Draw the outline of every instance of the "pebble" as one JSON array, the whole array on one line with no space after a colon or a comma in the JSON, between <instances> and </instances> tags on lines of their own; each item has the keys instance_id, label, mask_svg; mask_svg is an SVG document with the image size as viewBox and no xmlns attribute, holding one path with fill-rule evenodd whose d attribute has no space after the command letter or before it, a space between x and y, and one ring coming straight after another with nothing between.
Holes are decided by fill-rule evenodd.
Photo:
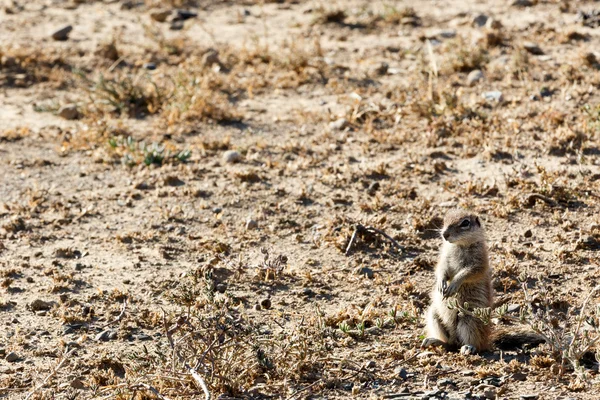
<instances>
[{"instance_id":1,"label":"pebble","mask_svg":"<svg viewBox=\"0 0 600 400\"><path fill-rule=\"evenodd\" d=\"M260 311L262 309L261 305L257 303L257 304L254 305L254 310L256 311Z\"/></svg>"},{"instance_id":2,"label":"pebble","mask_svg":"<svg viewBox=\"0 0 600 400\"><path fill-rule=\"evenodd\" d=\"M449 30L442 30L438 32L438 34L441 38L450 39L456 37L456 30L452 29L447 29Z\"/></svg>"},{"instance_id":3,"label":"pebble","mask_svg":"<svg viewBox=\"0 0 600 400\"><path fill-rule=\"evenodd\" d=\"M536 44L532 42L524 42L523 44L523 48L528 52L534 55L543 55L544 51Z\"/></svg>"},{"instance_id":4,"label":"pebble","mask_svg":"<svg viewBox=\"0 0 600 400\"><path fill-rule=\"evenodd\" d=\"M479 14L475 16L472 21L472 25L479 27L483 27L485 25L489 18L487 15L483 14Z\"/></svg>"},{"instance_id":5,"label":"pebble","mask_svg":"<svg viewBox=\"0 0 600 400\"><path fill-rule=\"evenodd\" d=\"M498 20L493 18L489 18L486 23L485 27L489 29L500 29L503 27L502 23Z\"/></svg>"},{"instance_id":6,"label":"pebble","mask_svg":"<svg viewBox=\"0 0 600 400\"><path fill-rule=\"evenodd\" d=\"M95 340L98 341L107 341L116 339L117 335L117 332L111 329L107 329L95 335Z\"/></svg>"},{"instance_id":7,"label":"pebble","mask_svg":"<svg viewBox=\"0 0 600 400\"><path fill-rule=\"evenodd\" d=\"M73 28L70 24L56 31L52 34L52 38L55 40L60 41L64 41L68 40L69 35Z\"/></svg>"},{"instance_id":8,"label":"pebble","mask_svg":"<svg viewBox=\"0 0 600 400\"><path fill-rule=\"evenodd\" d=\"M260 301L260 306L265 309L270 309L272 305L271 300L268 298L266 298Z\"/></svg>"},{"instance_id":9,"label":"pebble","mask_svg":"<svg viewBox=\"0 0 600 400\"><path fill-rule=\"evenodd\" d=\"M144 333L141 333L134 336L134 338L138 340L143 341L151 340L152 338L152 337Z\"/></svg>"},{"instance_id":10,"label":"pebble","mask_svg":"<svg viewBox=\"0 0 600 400\"><path fill-rule=\"evenodd\" d=\"M182 30L184 27L184 21L182 20L173 20L169 28L171 30Z\"/></svg>"},{"instance_id":11,"label":"pebble","mask_svg":"<svg viewBox=\"0 0 600 400\"><path fill-rule=\"evenodd\" d=\"M246 230L254 230L258 228L258 223L257 221L252 219L248 219L246 222Z\"/></svg>"},{"instance_id":12,"label":"pebble","mask_svg":"<svg viewBox=\"0 0 600 400\"><path fill-rule=\"evenodd\" d=\"M514 0L511 5L515 7L529 7L533 6L533 2L529 0Z\"/></svg>"},{"instance_id":13,"label":"pebble","mask_svg":"<svg viewBox=\"0 0 600 400\"><path fill-rule=\"evenodd\" d=\"M19 356L14 352L10 352L5 358L6 361L9 362L16 362L18 359L19 361Z\"/></svg>"},{"instance_id":14,"label":"pebble","mask_svg":"<svg viewBox=\"0 0 600 400\"><path fill-rule=\"evenodd\" d=\"M508 304L507 312L510 313L516 312L520 310L520 304L510 304L509 306Z\"/></svg>"},{"instance_id":15,"label":"pebble","mask_svg":"<svg viewBox=\"0 0 600 400\"><path fill-rule=\"evenodd\" d=\"M227 286L224 284L221 283L216 285L216 291L222 294L225 293Z\"/></svg>"},{"instance_id":16,"label":"pebble","mask_svg":"<svg viewBox=\"0 0 600 400\"><path fill-rule=\"evenodd\" d=\"M357 274L363 276L367 275L365 276L369 279L373 279L374 277L374 273L372 269L368 267L359 267L357 270Z\"/></svg>"},{"instance_id":17,"label":"pebble","mask_svg":"<svg viewBox=\"0 0 600 400\"><path fill-rule=\"evenodd\" d=\"M474 86L478 81L482 80L484 76L482 71L477 69L470 72L467 77L467 82L468 86Z\"/></svg>"},{"instance_id":18,"label":"pebble","mask_svg":"<svg viewBox=\"0 0 600 400\"><path fill-rule=\"evenodd\" d=\"M225 152L224 151L223 158L224 162L230 164L239 162L241 159L241 154L238 152L234 150L229 150Z\"/></svg>"},{"instance_id":19,"label":"pebble","mask_svg":"<svg viewBox=\"0 0 600 400\"><path fill-rule=\"evenodd\" d=\"M527 377L527 374L520 372L515 372L510 376L512 380L519 381L525 381Z\"/></svg>"},{"instance_id":20,"label":"pebble","mask_svg":"<svg viewBox=\"0 0 600 400\"><path fill-rule=\"evenodd\" d=\"M214 207L212 210L212 211L214 214L218 214L222 212L223 211L221 207Z\"/></svg>"},{"instance_id":21,"label":"pebble","mask_svg":"<svg viewBox=\"0 0 600 400\"><path fill-rule=\"evenodd\" d=\"M525 231L523 235L526 238L530 238L534 235L533 234L531 229L529 229Z\"/></svg>"},{"instance_id":22,"label":"pebble","mask_svg":"<svg viewBox=\"0 0 600 400\"><path fill-rule=\"evenodd\" d=\"M341 130L345 128L347 126L348 122L345 118L340 118L335 121L330 122L329 124L329 128L332 130Z\"/></svg>"},{"instance_id":23,"label":"pebble","mask_svg":"<svg viewBox=\"0 0 600 400\"><path fill-rule=\"evenodd\" d=\"M376 362L374 360L370 360L365 363L365 368L370 369L372 369L376 367Z\"/></svg>"},{"instance_id":24,"label":"pebble","mask_svg":"<svg viewBox=\"0 0 600 400\"><path fill-rule=\"evenodd\" d=\"M367 193L371 196L375 195L378 190L380 189L380 185L379 182L372 182L369 186L367 190Z\"/></svg>"},{"instance_id":25,"label":"pebble","mask_svg":"<svg viewBox=\"0 0 600 400\"><path fill-rule=\"evenodd\" d=\"M157 67L155 63L149 62L143 64L143 68L147 69L148 70L155 70Z\"/></svg>"},{"instance_id":26,"label":"pebble","mask_svg":"<svg viewBox=\"0 0 600 400\"><path fill-rule=\"evenodd\" d=\"M47 302L40 299L35 299L30 305L31 310L34 311L48 310L52 308L53 304L52 302Z\"/></svg>"},{"instance_id":27,"label":"pebble","mask_svg":"<svg viewBox=\"0 0 600 400\"><path fill-rule=\"evenodd\" d=\"M404 380L406 380L408 376L408 374L406 370L404 368L400 367L396 367L394 370L394 375Z\"/></svg>"},{"instance_id":28,"label":"pebble","mask_svg":"<svg viewBox=\"0 0 600 400\"><path fill-rule=\"evenodd\" d=\"M490 101L494 101L500 103L504 101L504 98L502 92L498 91L488 91L490 92L486 92L482 93L482 96L485 100Z\"/></svg>"},{"instance_id":29,"label":"pebble","mask_svg":"<svg viewBox=\"0 0 600 400\"><path fill-rule=\"evenodd\" d=\"M85 387L85 386L81 380L77 378L75 378L72 382L71 380L70 386L76 389L84 389Z\"/></svg>"},{"instance_id":30,"label":"pebble","mask_svg":"<svg viewBox=\"0 0 600 400\"><path fill-rule=\"evenodd\" d=\"M377 66L375 67L373 72L377 75L385 75L387 72L389 68L389 66L387 63L383 62L382 62Z\"/></svg>"},{"instance_id":31,"label":"pebble","mask_svg":"<svg viewBox=\"0 0 600 400\"><path fill-rule=\"evenodd\" d=\"M220 65L219 55L217 51L212 49L210 50L209 50L203 55L202 60L202 65L206 67L210 67L215 64Z\"/></svg>"},{"instance_id":32,"label":"pebble","mask_svg":"<svg viewBox=\"0 0 600 400\"><path fill-rule=\"evenodd\" d=\"M539 394L526 394L524 395L520 395L520 400L536 400L539 398Z\"/></svg>"},{"instance_id":33,"label":"pebble","mask_svg":"<svg viewBox=\"0 0 600 400\"><path fill-rule=\"evenodd\" d=\"M171 11L169 10L160 10L162 11L157 11L150 14L150 16L154 21L161 22L161 23L166 21L169 16L171 15Z\"/></svg>"},{"instance_id":34,"label":"pebble","mask_svg":"<svg viewBox=\"0 0 600 400\"><path fill-rule=\"evenodd\" d=\"M198 14L195 12L187 10L185 10L180 9L176 10L177 13L176 18L181 20L185 20L197 17Z\"/></svg>"},{"instance_id":35,"label":"pebble","mask_svg":"<svg viewBox=\"0 0 600 400\"><path fill-rule=\"evenodd\" d=\"M3 348L0 348L0 356L3 357L5 356L6 352L7 351Z\"/></svg>"},{"instance_id":36,"label":"pebble","mask_svg":"<svg viewBox=\"0 0 600 400\"><path fill-rule=\"evenodd\" d=\"M58 114L61 117L67 120L74 120L78 118L79 117L79 113L77 109L77 106L73 104L68 104L63 106L59 109Z\"/></svg>"}]
</instances>

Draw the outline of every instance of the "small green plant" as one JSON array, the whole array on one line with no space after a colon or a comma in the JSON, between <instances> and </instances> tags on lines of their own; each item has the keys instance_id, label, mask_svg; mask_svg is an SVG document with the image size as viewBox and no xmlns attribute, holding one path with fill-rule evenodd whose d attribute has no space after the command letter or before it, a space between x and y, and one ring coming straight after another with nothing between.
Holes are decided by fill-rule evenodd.
<instances>
[{"instance_id":1,"label":"small green plant","mask_svg":"<svg viewBox=\"0 0 600 400\"><path fill-rule=\"evenodd\" d=\"M149 145L142 141L137 143L131 136L125 138L119 136L108 139L108 145L116 154L121 156L121 160L123 164L130 166L138 165L142 163L148 166L153 165L161 165L169 163L183 163L188 161L191 156L191 151L187 149L176 151L168 150L167 146L154 142Z\"/></svg>"},{"instance_id":2,"label":"small green plant","mask_svg":"<svg viewBox=\"0 0 600 400\"><path fill-rule=\"evenodd\" d=\"M342 332L348 335L351 329L350 325L345 321L343 321L339 323L338 327L340 330Z\"/></svg>"}]
</instances>

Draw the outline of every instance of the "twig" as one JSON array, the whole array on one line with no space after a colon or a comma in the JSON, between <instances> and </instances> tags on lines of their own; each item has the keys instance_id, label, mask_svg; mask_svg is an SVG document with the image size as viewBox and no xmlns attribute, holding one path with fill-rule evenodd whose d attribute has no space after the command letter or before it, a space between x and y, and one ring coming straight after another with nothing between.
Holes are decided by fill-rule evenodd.
<instances>
[{"instance_id":1,"label":"twig","mask_svg":"<svg viewBox=\"0 0 600 400\"><path fill-rule=\"evenodd\" d=\"M191 367L185 362L183 358L176 350L175 344L173 340L172 336L182 325L182 320L177 321L174 327L168 330L168 324L166 318L166 314L163 309L163 321L165 332L174 356L178 358L180 362L182 362L187 371L188 371L196 383L200 386L203 391L205 395L205 400L210 400L211 396L210 392L204 380L200 374L195 369Z\"/></svg>"},{"instance_id":2,"label":"twig","mask_svg":"<svg viewBox=\"0 0 600 400\"><path fill-rule=\"evenodd\" d=\"M121 311L119 315L113 320L110 321L104 325L100 327L101 330L111 325L120 321L123 317L125 313L127 305L127 298L125 298L123 302Z\"/></svg>"},{"instance_id":3,"label":"twig","mask_svg":"<svg viewBox=\"0 0 600 400\"><path fill-rule=\"evenodd\" d=\"M307 390L311 388L322 381L319 378L318 380L309 385L305 386L304 388L300 389L295 392L290 396L287 398L286 399L286 400L290 400L294 398L299 394L302 392Z\"/></svg>"},{"instance_id":4,"label":"twig","mask_svg":"<svg viewBox=\"0 0 600 400\"><path fill-rule=\"evenodd\" d=\"M63 357L56 367L53 369L49 375L47 375L40 385L37 386L30 392L28 394L25 398L25 400L28 400L50 380L58 371L69 357L75 350L76 349L73 349L65 353Z\"/></svg>"},{"instance_id":5,"label":"twig","mask_svg":"<svg viewBox=\"0 0 600 400\"><path fill-rule=\"evenodd\" d=\"M133 386L132 389L141 388L145 389L149 391L150 391L161 400L170 400L169 398L161 394L157 389L152 386L148 384L142 383L140 383Z\"/></svg>"},{"instance_id":6,"label":"twig","mask_svg":"<svg viewBox=\"0 0 600 400\"><path fill-rule=\"evenodd\" d=\"M526 196L526 205L530 207L534 206L536 202L536 200L540 200L553 207L555 207L559 205L556 201L549 197L537 193L533 193Z\"/></svg>"},{"instance_id":7,"label":"twig","mask_svg":"<svg viewBox=\"0 0 600 400\"><path fill-rule=\"evenodd\" d=\"M401 251L403 251L403 247L394 239L383 231L377 228L370 226L366 226L366 227L361 224L357 224L349 242L345 252L345 256L349 254L351 249L355 242L358 234L364 235L366 233L373 235L376 234L380 235L389 241Z\"/></svg>"}]
</instances>

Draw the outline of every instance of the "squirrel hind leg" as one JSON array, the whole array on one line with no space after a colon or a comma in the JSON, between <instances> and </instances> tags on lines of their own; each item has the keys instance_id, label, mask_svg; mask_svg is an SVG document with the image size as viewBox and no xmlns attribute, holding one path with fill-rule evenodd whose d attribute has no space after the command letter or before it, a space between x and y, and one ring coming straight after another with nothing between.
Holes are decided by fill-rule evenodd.
<instances>
[{"instance_id":1,"label":"squirrel hind leg","mask_svg":"<svg viewBox=\"0 0 600 400\"><path fill-rule=\"evenodd\" d=\"M464 317L459 320L457 326L457 337L458 341L464 348L468 347L468 354L473 354L475 351L478 352L484 351L489 349L489 344L490 328L482 322L472 317Z\"/></svg>"},{"instance_id":2,"label":"squirrel hind leg","mask_svg":"<svg viewBox=\"0 0 600 400\"><path fill-rule=\"evenodd\" d=\"M443 324L441 319L435 308L431 307L427 313L427 325L426 329L427 333L427 338L422 342L422 347L427 347L443 345L445 348L450 340L450 335L447 329Z\"/></svg>"}]
</instances>

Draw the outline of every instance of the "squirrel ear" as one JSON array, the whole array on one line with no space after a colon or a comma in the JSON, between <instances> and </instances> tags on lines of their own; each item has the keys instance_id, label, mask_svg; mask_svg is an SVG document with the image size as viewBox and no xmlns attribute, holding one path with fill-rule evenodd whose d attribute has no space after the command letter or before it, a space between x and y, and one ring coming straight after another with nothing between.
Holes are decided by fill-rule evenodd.
<instances>
[{"instance_id":1,"label":"squirrel ear","mask_svg":"<svg viewBox=\"0 0 600 400\"><path fill-rule=\"evenodd\" d=\"M481 225L480 221L478 217L476 217L475 220L476 224L480 227L481 227Z\"/></svg>"}]
</instances>

